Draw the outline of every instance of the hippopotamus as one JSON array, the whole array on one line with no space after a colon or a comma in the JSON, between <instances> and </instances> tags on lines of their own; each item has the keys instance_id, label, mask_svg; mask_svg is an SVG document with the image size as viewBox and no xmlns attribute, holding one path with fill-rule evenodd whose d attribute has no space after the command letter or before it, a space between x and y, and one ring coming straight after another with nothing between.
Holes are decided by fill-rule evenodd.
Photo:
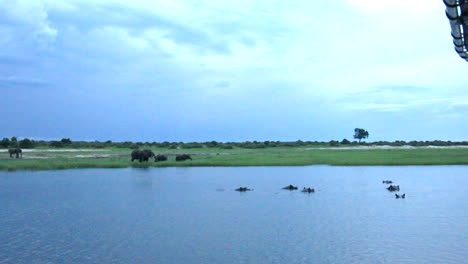
<instances>
[{"instance_id":1,"label":"hippopotamus","mask_svg":"<svg viewBox=\"0 0 468 264\"><path fill-rule=\"evenodd\" d=\"M243 192L247 191L251 191L253 190L246 187L240 187L234 190L236 191Z\"/></svg>"},{"instance_id":2,"label":"hippopotamus","mask_svg":"<svg viewBox=\"0 0 468 264\"><path fill-rule=\"evenodd\" d=\"M399 191L400 190L399 185L389 185L391 186L387 187L387 191L388 190L391 192L395 191Z\"/></svg>"},{"instance_id":3,"label":"hippopotamus","mask_svg":"<svg viewBox=\"0 0 468 264\"><path fill-rule=\"evenodd\" d=\"M395 193L395 198L398 199L400 198L405 199L405 194L400 195L396 194Z\"/></svg>"},{"instance_id":4,"label":"hippopotamus","mask_svg":"<svg viewBox=\"0 0 468 264\"><path fill-rule=\"evenodd\" d=\"M291 190L289 191L296 190L299 188L297 186L289 185L288 186L281 188L285 190Z\"/></svg>"},{"instance_id":5,"label":"hippopotamus","mask_svg":"<svg viewBox=\"0 0 468 264\"><path fill-rule=\"evenodd\" d=\"M313 188L307 187L309 188L304 187L302 191L303 192L311 193L315 192L315 189Z\"/></svg>"},{"instance_id":6,"label":"hippopotamus","mask_svg":"<svg viewBox=\"0 0 468 264\"><path fill-rule=\"evenodd\" d=\"M384 184L391 184L394 182L390 180L385 180L381 182Z\"/></svg>"}]
</instances>

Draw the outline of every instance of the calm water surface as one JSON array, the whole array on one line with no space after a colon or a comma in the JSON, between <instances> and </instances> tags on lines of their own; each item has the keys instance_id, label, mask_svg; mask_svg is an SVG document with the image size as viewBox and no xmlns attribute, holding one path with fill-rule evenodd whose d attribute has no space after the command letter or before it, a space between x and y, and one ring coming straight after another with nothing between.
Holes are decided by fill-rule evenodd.
<instances>
[{"instance_id":1,"label":"calm water surface","mask_svg":"<svg viewBox=\"0 0 468 264\"><path fill-rule=\"evenodd\" d=\"M89 169L31 172L0 172L0 263L260 263L468 263L468 166L382 166L364 167L307 166L303 167L258 167L115 169ZM381 182L386 179L394 180L408 197L404 200L395 198ZM280 189L289 184L314 187L317 192L310 194ZM247 193L239 193L232 190L240 186L247 186L255 190Z\"/></svg>"}]
</instances>

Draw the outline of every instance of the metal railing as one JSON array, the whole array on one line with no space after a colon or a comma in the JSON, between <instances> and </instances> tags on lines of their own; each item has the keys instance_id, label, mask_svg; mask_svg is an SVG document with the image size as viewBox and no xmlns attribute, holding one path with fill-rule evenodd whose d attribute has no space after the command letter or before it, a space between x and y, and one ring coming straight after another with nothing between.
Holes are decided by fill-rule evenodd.
<instances>
[{"instance_id":1,"label":"metal railing","mask_svg":"<svg viewBox=\"0 0 468 264\"><path fill-rule=\"evenodd\" d=\"M446 6L446 14L449 20L451 28L451 34L453 38L453 42L455 47L455 51L459 54L460 57L468 61L468 0L443 0Z\"/></svg>"}]
</instances>

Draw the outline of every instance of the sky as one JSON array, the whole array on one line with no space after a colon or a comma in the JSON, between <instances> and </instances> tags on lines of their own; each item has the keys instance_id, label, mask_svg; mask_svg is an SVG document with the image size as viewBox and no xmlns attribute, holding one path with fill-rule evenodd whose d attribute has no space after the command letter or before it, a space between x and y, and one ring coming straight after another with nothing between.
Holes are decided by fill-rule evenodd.
<instances>
[{"instance_id":1,"label":"sky","mask_svg":"<svg viewBox=\"0 0 468 264\"><path fill-rule=\"evenodd\" d=\"M0 0L0 136L50 140L55 139L131 141L224 141L303 140L322 141L352 139L354 128L365 128L369 133L369 141L389 140L468 140L468 63L459 57L454 50L443 0L357 0L299 1L259 0L253 1L151 0Z\"/></svg>"}]
</instances>

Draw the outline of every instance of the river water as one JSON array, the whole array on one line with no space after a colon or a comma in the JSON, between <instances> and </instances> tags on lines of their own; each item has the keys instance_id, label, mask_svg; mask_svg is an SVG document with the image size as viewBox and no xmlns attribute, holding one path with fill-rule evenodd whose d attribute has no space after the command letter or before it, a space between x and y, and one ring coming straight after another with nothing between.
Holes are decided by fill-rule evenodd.
<instances>
[{"instance_id":1,"label":"river water","mask_svg":"<svg viewBox=\"0 0 468 264\"><path fill-rule=\"evenodd\" d=\"M259 167L80 169L73 170L0 172L0 263L217 263L456 263L468 263L468 166L305 166L301 167ZM400 194L406 193L406 199L395 199L394 194L386 190L382 180L392 180L400 186ZM316 192L311 194L280 189L288 184L315 188ZM241 186L252 188L251 192L240 193L233 190Z\"/></svg>"}]
</instances>

